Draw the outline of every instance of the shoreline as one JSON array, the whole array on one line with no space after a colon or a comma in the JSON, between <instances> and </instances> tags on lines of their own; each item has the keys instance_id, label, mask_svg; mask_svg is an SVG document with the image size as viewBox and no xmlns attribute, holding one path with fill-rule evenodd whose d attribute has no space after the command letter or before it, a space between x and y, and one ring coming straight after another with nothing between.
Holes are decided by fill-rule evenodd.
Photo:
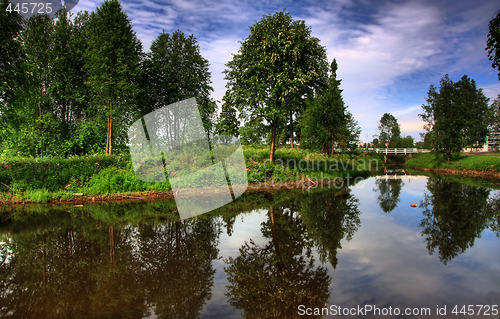
<instances>
[{"instance_id":1,"label":"shoreline","mask_svg":"<svg viewBox=\"0 0 500 319\"><path fill-rule=\"evenodd\" d=\"M430 173L446 175L450 175L467 177L487 179L489 180L496 181L500 180L500 171L493 169L486 171L482 170L464 169L442 168L427 168L415 166L411 166L405 165L406 168L429 172Z\"/></svg>"},{"instance_id":2,"label":"shoreline","mask_svg":"<svg viewBox=\"0 0 500 319\"><path fill-rule=\"evenodd\" d=\"M95 203L131 202L144 201L152 202L161 200L174 199L174 195L171 189L170 191L154 191L132 192L123 194L93 195L74 195L79 197L64 199L56 199L44 202L38 202L23 200L12 200L0 201L0 205L11 206L22 206L38 204L47 205L79 205ZM345 181L349 181L348 177L341 180L331 180L326 184L327 179L316 182L305 180L301 182L277 183L273 183L269 181L253 183L249 184L243 195L248 193L273 192L286 189L297 189L301 188L307 191L319 187L331 187L339 189L336 185L342 184L341 189ZM369 176L355 176L354 178L364 178Z\"/></svg>"}]
</instances>

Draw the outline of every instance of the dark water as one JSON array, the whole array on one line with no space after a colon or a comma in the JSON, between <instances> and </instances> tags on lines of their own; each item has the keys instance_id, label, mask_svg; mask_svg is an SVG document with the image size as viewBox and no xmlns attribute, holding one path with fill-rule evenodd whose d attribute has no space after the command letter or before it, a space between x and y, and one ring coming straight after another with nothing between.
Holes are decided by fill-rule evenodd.
<instances>
[{"instance_id":1,"label":"dark water","mask_svg":"<svg viewBox=\"0 0 500 319\"><path fill-rule=\"evenodd\" d=\"M218 211L183 221L176 220L175 203L169 202L108 204L52 207L36 206L15 211L4 207L0 214L0 318L336 318L340 315L351 318L462 318L467 310L475 313L467 318L500 318L500 242L498 224L497 190L472 185L466 181L443 180L421 176L403 176L396 179L370 178L346 189L289 190L282 192L248 194ZM418 208L411 208L410 203L418 203Z\"/></svg>"}]
</instances>

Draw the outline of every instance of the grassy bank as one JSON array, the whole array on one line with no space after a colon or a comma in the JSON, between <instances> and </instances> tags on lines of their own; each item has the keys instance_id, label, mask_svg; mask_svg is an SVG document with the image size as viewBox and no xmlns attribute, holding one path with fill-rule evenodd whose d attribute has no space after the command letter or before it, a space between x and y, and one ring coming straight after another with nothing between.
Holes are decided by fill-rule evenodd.
<instances>
[{"instance_id":1,"label":"grassy bank","mask_svg":"<svg viewBox=\"0 0 500 319\"><path fill-rule=\"evenodd\" d=\"M445 161L439 162L432 154L429 153L425 154L419 154L407 160L405 164L409 167L424 169L437 172L446 173L468 175L486 176L486 175L494 177L500 173L500 153L488 153L484 155L470 154L463 154L449 161Z\"/></svg>"},{"instance_id":2,"label":"grassy bank","mask_svg":"<svg viewBox=\"0 0 500 319\"><path fill-rule=\"evenodd\" d=\"M112 155L103 155L82 157L58 158L24 158L4 159L0 160L0 201L5 203L20 202L37 202L41 203L56 200L69 200L86 196L97 196L117 194L132 194L138 192L165 192L171 190L170 183L148 183L137 179L133 170L131 159L128 154ZM343 155L329 156L304 150L300 150L283 148L276 151L274 163L269 162L269 148L254 146L244 148L249 183L258 183L262 182L281 183L285 181L296 181L304 178L312 180L335 179L362 176L366 176L380 167L380 159L368 156L353 156Z\"/></svg>"},{"instance_id":3,"label":"grassy bank","mask_svg":"<svg viewBox=\"0 0 500 319\"><path fill-rule=\"evenodd\" d=\"M426 176L431 178L435 178L443 180L453 182L457 182L466 185L475 187L479 187L492 189L496 189L500 190L500 184L496 181L491 181L487 179L470 177L465 176L457 174L444 174L434 173L430 171L425 171L420 169L416 169L406 168L406 171L412 175Z\"/></svg>"}]
</instances>

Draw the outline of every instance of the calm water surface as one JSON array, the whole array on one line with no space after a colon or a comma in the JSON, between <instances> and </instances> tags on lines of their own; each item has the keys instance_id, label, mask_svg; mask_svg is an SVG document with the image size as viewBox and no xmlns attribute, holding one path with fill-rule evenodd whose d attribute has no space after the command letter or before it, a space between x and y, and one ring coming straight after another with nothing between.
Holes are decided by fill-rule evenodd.
<instances>
[{"instance_id":1,"label":"calm water surface","mask_svg":"<svg viewBox=\"0 0 500 319\"><path fill-rule=\"evenodd\" d=\"M350 318L422 318L465 317L460 312L463 305L500 305L500 241L498 227L498 213L488 201L497 196L499 191L454 181L420 176L404 176L397 179L370 178L346 189L291 190L283 192L250 194L216 212L185 221L175 221L175 202L101 204L81 207L63 206L51 208L31 207L29 211L4 209L0 214L0 318L337 318L342 309L379 307L380 315L369 312L346 316ZM491 308L489 317L482 314L466 318L499 318ZM439 308L443 315L445 306L447 316L436 316ZM402 315L407 308L415 315ZM418 208L411 208L410 203L418 203ZM323 315L313 315L324 308ZM459 312L451 314L456 305ZM394 315L397 307L401 315Z\"/></svg>"}]
</instances>

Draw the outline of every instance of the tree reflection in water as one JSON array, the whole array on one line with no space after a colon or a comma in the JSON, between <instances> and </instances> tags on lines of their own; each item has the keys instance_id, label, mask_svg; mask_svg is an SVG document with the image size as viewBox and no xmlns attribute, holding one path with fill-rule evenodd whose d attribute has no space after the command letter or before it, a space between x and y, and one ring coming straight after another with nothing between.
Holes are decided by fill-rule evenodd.
<instances>
[{"instance_id":1,"label":"tree reflection in water","mask_svg":"<svg viewBox=\"0 0 500 319\"><path fill-rule=\"evenodd\" d=\"M323 307L330 296L328 289L331 280L327 273L327 269L321 266L314 268L314 262L304 227L299 216L289 209L277 206L271 206L268 213L268 220L262 224L262 235L270 241L263 246L259 246L252 240L246 243L239 249L240 255L235 258L229 257L227 261L228 265L225 269L229 283L227 296L231 305L236 308L244 310L244 318L298 318L297 305L304 305L308 307Z\"/></svg>"},{"instance_id":2,"label":"tree reflection in water","mask_svg":"<svg viewBox=\"0 0 500 319\"><path fill-rule=\"evenodd\" d=\"M324 193L312 194L302 200L300 209L303 222L307 229L309 237L315 245L319 254L322 263L329 261L335 269L338 263L337 254L338 249L341 249L341 240L344 239L350 241L357 230L361 227L359 204L359 200L352 195L347 188L335 193Z\"/></svg>"},{"instance_id":3,"label":"tree reflection in water","mask_svg":"<svg viewBox=\"0 0 500 319\"><path fill-rule=\"evenodd\" d=\"M159 318L198 318L205 302L210 298L214 272L212 262L218 255L218 237L221 231L221 225L216 219L207 218L165 223L161 225L142 225L138 227L113 225L105 225L93 219L75 219L70 227L64 224L47 226L28 231L21 231L3 239L4 244L0 246L0 318L143 318L149 316L152 307Z\"/></svg>"},{"instance_id":4,"label":"tree reflection in water","mask_svg":"<svg viewBox=\"0 0 500 319\"><path fill-rule=\"evenodd\" d=\"M345 189L337 193L325 192L312 193L305 196L291 196L279 205L273 205L269 208L267 220L262 223L261 233L269 241L263 246L258 245L251 239L242 246L239 251L240 255L235 258L230 257L225 261L228 265L225 269L229 283L227 296L231 305L236 308L243 310L245 318L299 318L297 305L303 305L307 308L321 308L325 306L330 294L328 288L331 280L324 266L314 267L315 261L311 253L312 247L316 246L323 262L329 260L334 268L337 264L336 251L341 248L340 241L345 238L349 240L360 226L358 200L351 195L349 190Z\"/></svg>"},{"instance_id":5,"label":"tree reflection in water","mask_svg":"<svg viewBox=\"0 0 500 319\"><path fill-rule=\"evenodd\" d=\"M141 278L147 285L148 290L146 294L148 302L154 307L156 315L160 318L198 318L205 303L211 296L211 292L215 270L212 266L212 261L218 257L218 240L222 225L214 218L206 218L204 219L191 219L158 226L154 225L145 225L139 228L140 235L139 258L143 267L141 273Z\"/></svg>"},{"instance_id":6,"label":"tree reflection in water","mask_svg":"<svg viewBox=\"0 0 500 319\"><path fill-rule=\"evenodd\" d=\"M421 203L420 207L424 208L423 215L426 217L421 222L419 226L423 228L422 234L425 238L430 255L433 254L437 248L440 261L445 264L474 245L475 239L481 236L482 231L486 229L493 216L488 199L490 193L489 189L473 186L466 185L452 181L447 181L434 178L429 178L427 184L427 190Z\"/></svg>"},{"instance_id":7,"label":"tree reflection in water","mask_svg":"<svg viewBox=\"0 0 500 319\"><path fill-rule=\"evenodd\" d=\"M490 207L490 218L489 225L491 230L495 233L496 233L496 236L500 238L500 195L497 194L497 195L491 198L488 203Z\"/></svg>"},{"instance_id":8,"label":"tree reflection in water","mask_svg":"<svg viewBox=\"0 0 500 319\"><path fill-rule=\"evenodd\" d=\"M399 197L404 183L402 179L377 179L375 182L378 188L373 190L379 192L379 196L377 198L377 202L384 213L388 213L394 210L399 202Z\"/></svg>"}]
</instances>

